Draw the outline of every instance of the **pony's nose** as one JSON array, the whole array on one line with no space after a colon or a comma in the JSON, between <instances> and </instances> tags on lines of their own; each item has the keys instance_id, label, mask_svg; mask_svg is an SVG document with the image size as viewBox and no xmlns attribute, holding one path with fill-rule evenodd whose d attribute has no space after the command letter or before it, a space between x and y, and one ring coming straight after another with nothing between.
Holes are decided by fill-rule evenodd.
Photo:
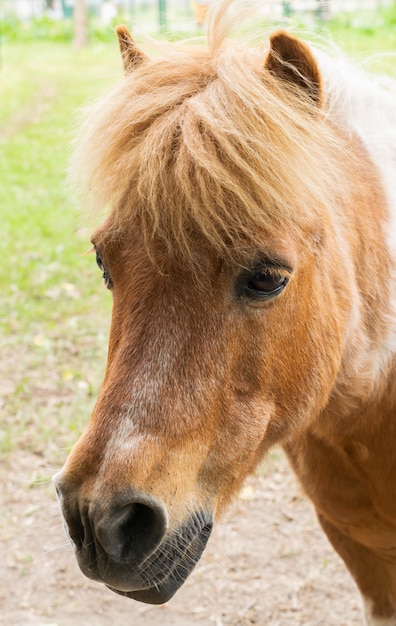
<instances>
[{"instance_id":1,"label":"pony's nose","mask_svg":"<svg viewBox=\"0 0 396 626\"><path fill-rule=\"evenodd\" d=\"M162 541L168 528L168 518L166 509L163 505L152 497L144 494L136 495L127 503L116 509L109 515L93 515L94 527L94 534L102 547L109 557L121 563L136 563L140 564L154 552Z\"/></svg>"},{"instance_id":2,"label":"pony's nose","mask_svg":"<svg viewBox=\"0 0 396 626\"><path fill-rule=\"evenodd\" d=\"M167 511L163 504L152 496L132 489L124 490L121 496L114 497L113 502L96 498L91 500L83 499L83 505L79 504L78 492L65 482L56 477L54 481L68 533L77 551L83 557L86 552L92 556L103 552L111 559L119 563L139 565L155 551L161 543L168 529L168 518Z\"/></svg>"}]
</instances>

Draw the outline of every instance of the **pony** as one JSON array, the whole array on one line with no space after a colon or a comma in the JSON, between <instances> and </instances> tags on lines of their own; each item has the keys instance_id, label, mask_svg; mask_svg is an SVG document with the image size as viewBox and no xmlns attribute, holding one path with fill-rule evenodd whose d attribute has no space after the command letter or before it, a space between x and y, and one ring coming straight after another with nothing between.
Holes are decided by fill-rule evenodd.
<instances>
[{"instance_id":1,"label":"pony","mask_svg":"<svg viewBox=\"0 0 396 626\"><path fill-rule=\"evenodd\" d=\"M351 573L363 597L367 624L396 625L396 336L395 307L396 193L396 89L393 80L375 79L336 55L329 54L282 29L274 31L265 47L228 39L226 10L218 10L213 16L206 43L168 44L152 59L136 45L126 26L117 29L126 77L90 108L77 144L73 167L97 210L108 207L104 221L91 238L105 285L113 294L113 307L106 372L89 424L54 480L69 537L82 573L126 597L156 605L170 600L200 559L214 524L272 445L280 443L314 507L323 530Z\"/></svg>"}]
</instances>

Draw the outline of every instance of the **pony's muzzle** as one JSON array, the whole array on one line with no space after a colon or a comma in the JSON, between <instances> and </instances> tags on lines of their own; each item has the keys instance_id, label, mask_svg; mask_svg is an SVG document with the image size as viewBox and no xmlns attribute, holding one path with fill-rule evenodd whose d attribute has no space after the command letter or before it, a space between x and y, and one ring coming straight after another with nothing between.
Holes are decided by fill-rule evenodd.
<instances>
[{"instance_id":1,"label":"pony's muzzle","mask_svg":"<svg viewBox=\"0 0 396 626\"><path fill-rule=\"evenodd\" d=\"M169 600L183 583L200 558L211 533L213 522L212 513L208 510L197 510L189 513L185 521L170 532L167 510L161 501L151 495L129 488L125 489L120 493L105 497L104 489L92 491L89 498L87 489L59 474L53 479L65 522L65 529L74 546L79 567L88 578L105 583L112 591L133 599L154 604L160 604Z\"/></svg>"},{"instance_id":2,"label":"pony's muzzle","mask_svg":"<svg viewBox=\"0 0 396 626\"><path fill-rule=\"evenodd\" d=\"M55 477L54 482L65 522L67 533L75 547L78 560L82 571L91 578L103 579L101 564L107 570L110 564L116 566L141 567L146 559L157 550L168 530L168 515L165 506L153 497L130 488L115 496L112 501L102 498L89 500L78 494L78 490L60 478Z\"/></svg>"}]
</instances>

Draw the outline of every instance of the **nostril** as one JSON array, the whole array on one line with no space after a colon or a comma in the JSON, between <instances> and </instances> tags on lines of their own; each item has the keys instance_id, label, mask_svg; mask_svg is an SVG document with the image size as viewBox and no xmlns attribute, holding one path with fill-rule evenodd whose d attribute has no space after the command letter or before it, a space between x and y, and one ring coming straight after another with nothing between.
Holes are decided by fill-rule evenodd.
<instances>
[{"instance_id":1,"label":"nostril","mask_svg":"<svg viewBox=\"0 0 396 626\"><path fill-rule=\"evenodd\" d=\"M168 524L166 510L161 503L148 496L142 496L139 501L131 502L113 512L111 516L99 519L95 525L95 534L102 547L111 558L120 562L132 562L141 563L156 549L161 542L166 532Z\"/></svg>"},{"instance_id":2,"label":"nostril","mask_svg":"<svg viewBox=\"0 0 396 626\"><path fill-rule=\"evenodd\" d=\"M87 522L85 524L80 512L77 498L73 496L73 485L66 482L60 479L59 474L53 477L53 481L64 521L65 532L77 550L81 550L88 541L92 541L89 531L89 524L87 529Z\"/></svg>"},{"instance_id":3,"label":"nostril","mask_svg":"<svg viewBox=\"0 0 396 626\"><path fill-rule=\"evenodd\" d=\"M117 526L121 533L130 533L130 539L136 541L140 541L149 528L153 528L157 525L157 521L155 511L146 505L139 503L133 503L126 506L114 515L113 522L117 531Z\"/></svg>"}]
</instances>

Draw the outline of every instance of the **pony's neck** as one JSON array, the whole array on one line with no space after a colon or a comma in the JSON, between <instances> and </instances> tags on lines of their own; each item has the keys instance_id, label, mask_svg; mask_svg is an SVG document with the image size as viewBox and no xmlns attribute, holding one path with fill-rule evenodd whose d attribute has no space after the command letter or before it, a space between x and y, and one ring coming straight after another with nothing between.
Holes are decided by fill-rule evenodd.
<instances>
[{"instance_id":1,"label":"pony's neck","mask_svg":"<svg viewBox=\"0 0 396 626\"><path fill-rule=\"evenodd\" d=\"M396 259L396 187L395 183L396 173L396 81L390 78L376 77L351 64L343 58L331 58L322 51L316 49L315 53L319 62L323 78L325 94L325 105L329 112L329 116L344 127L357 134L367 149L373 163L376 167L382 180L387 201L389 216L389 220L386 226L386 237L391 255Z\"/></svg>"},{"instance_id":2,"label":"pony's neck","mask_svg":"<svg viewBox=\"0 0 396 626\"><path fill-rule=\"evenodd\" d=\"M380 343L374 342L367 337L361 336L361 348L357 350L358 359L354 368L356 376L355 383L347 385L352 396L357 388L365 389L370 396L377 384L396 361L396 281L396 87L396 81L390 79L376 78L353 66L343 58L331 58L322 51L315 51L322 74L324 89L324 105L330 119L353 136L357 136L362 143L377 173L384 195L385 204L381 227L390 262L391 281L389 294L388 312L382 311L387 331ZM373 216L376 221L381 219L381 207L378 207L378 214ZM382 280L389 281L389 277L384 276ZM378 245L385 245L379 241Z\"/></svg>"}]
</instances>

